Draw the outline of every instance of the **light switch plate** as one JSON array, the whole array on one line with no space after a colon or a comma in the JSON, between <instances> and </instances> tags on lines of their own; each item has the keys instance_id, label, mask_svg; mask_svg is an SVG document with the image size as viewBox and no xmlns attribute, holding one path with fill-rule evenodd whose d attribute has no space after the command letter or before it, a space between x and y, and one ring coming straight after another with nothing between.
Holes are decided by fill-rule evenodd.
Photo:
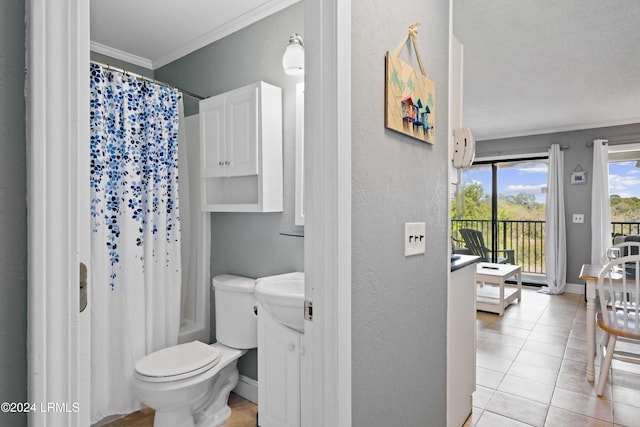
<instances>
[{"instance_id":1,"label":"light switch plate","mask_svg":"<svg viewBox=\"0 0 640 427\"><path fill-rule=\"evenodd\" d=\"M573 223L584 223L584 214L573 214Z\"/></svg>"},{"instance_id":2,"label":"light switch plate","mask_svg":"<svg viewBox=\"0 0 640 427\"><path fill-rule=\"evenodd\" d=\"M426 222L415 222L413 223L405 223L405 256L411 256L425 253L426 241L426 237L425 233L426 229Z\"/></svg>"}]
</instances>

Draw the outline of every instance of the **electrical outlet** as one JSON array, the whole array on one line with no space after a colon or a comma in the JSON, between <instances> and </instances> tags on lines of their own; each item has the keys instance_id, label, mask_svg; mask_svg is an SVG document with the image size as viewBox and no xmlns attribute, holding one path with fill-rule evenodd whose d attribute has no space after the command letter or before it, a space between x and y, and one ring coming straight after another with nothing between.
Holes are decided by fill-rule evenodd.
<instances>
[{"instance_id":1,"label":"electrical outlet","mask_svg":"<svg viewBox=\"0 0 640 427\"><path fill-rule=\"evenodd\" d=\"M405 256L411 256L425 253L426 241L425 231L426 231L426 222L417 222L415 223L405 223Z\"/></svg>"},{"instance_id":2,"label":"electrical outlet","mask_svg":"<svg viewBox=\"0 0 640 427\"><path fill-rule=\"evenodd\" d=\"M584 223L584 214L573 214L573 223Z\"/></svg>"}]
</instances>

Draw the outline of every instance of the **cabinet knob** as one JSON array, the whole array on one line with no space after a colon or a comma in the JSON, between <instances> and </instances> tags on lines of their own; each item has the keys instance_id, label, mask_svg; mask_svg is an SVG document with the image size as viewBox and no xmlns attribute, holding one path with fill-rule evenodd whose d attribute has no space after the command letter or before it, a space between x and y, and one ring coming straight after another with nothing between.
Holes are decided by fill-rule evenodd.
<instances>
[{"instance_id":1,"label":"cabinet knob","mask_svg":"<svg viewBox=\"0 0 640 427\"><path fill-rule=\"evenodd\" d=\"M288 348L289 351L294 351L295 349L295 344L291 343L289 343Z\"/></svg>"},{"instance_id":2,"label":"cabinet knob","mask_svg":"<svg viewBox=\"0 0 640 427\"><path fill-rule=\"evenodd\" d=\"M225 162L221 161L219 161L219 165L221 166L225 165Z\"/></svg>"},{"instance_id":3,"label":"cabinet knob","mask_svg":"<svg viewBox=\"0 0 640 427\"><path fill-rule=\"evenodd\" d=\"M228 160L223 163L226 165L230 165L230 160L229 162Z\"/></svg>"}]
</instances>

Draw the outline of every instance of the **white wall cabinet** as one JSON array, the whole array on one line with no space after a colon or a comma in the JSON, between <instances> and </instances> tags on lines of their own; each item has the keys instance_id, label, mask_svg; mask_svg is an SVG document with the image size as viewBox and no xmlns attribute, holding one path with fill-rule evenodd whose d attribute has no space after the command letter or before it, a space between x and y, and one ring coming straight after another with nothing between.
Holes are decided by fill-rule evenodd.
<instances>
[{"instance_id":1,"label":"white wall cabinet","mask_svg":"<svg viewBox=\"0 0 640 427\"><path fill-rule=\"evenodd\" d=\"M301 387L301 366L302 344L304 335L282 325L278 322L259 304L258 309L258 419L260 427L299 427L301 423L301 401L300 397Z\"/></svg>"},{"instance_id":2,"label":"white wall cabinet","mask_svg":"<svg viewBox=\"0 0 640 427\"><path fill-rule=\"evenodd\" d=\"M200 126L201 170L202 184L201 193L203 210L215 212L271 212L282 211L283 207L282 118L282 96L280 88L263 82L258 82L247 86L200 101Z\"/></svg>"}]
</instances>

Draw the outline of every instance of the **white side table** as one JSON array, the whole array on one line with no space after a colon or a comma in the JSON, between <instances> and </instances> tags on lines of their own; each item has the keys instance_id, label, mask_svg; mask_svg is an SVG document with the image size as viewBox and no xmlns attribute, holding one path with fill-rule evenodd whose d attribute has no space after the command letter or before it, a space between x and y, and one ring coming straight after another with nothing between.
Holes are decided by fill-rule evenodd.
<instances>
[{"instance_id":1,"label":"white side table","mask_svg":"<svg viewBox=\"0 0 640 427\"><path fill-rule=\"evenodd\" d=\"M516 299L520 302L522 286L521 267L517 265L486 263L478 263L476 270L476 281L485 284L482 286L478 285L477 292L477 300L476 309L478 310L496 313L502 316L506 307ZM518 284L515 287L504 282L515 275Z\"/></svg>"}]
</instances>

